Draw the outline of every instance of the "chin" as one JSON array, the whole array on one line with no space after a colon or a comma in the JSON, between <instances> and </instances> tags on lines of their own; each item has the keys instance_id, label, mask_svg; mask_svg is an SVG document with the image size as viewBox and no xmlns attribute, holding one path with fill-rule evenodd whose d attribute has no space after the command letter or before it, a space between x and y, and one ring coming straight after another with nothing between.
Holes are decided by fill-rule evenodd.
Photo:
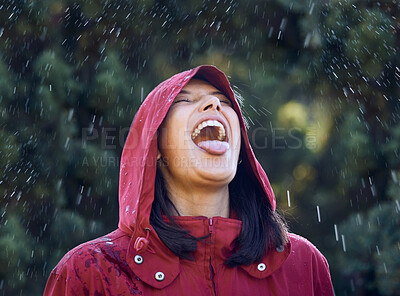
<instances>
[{"instance_id":1,"label":"chin","mask_svg":"<svg viewBox=\"0 0 400 296\"><path fill-rule=\"evenodd\" d=\"M224 184L224 183L228 184L232 181L236 174L236 168L234 169L230 167L222 168L214 167L210 168L199 167L195 169L196 173L202 180L206 180L207 182L212 181L210 182L220 183Z\"/></svg>"}]
</instances>

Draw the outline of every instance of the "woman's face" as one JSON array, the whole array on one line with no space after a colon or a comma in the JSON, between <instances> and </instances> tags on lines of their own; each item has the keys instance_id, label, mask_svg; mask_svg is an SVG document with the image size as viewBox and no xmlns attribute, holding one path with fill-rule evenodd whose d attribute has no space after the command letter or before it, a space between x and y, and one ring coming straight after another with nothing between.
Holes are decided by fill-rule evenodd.
<instances>
[{"instance_id":1,"label":"woman's face","mask_svg":"<svg viewBox=\"0 0 400 296\"><path fill-rule=\"evenodd\" d=\"M235 177L241 141L240 127L238 117L232 106L231 101L220 91L206 81L196 79L192 79L177 96L169 110L167 115L159 129L159 152L162 156L161 171L165 179L175 182L186 182L183 184L226 185Z\"/></svg>"}]
</instances>

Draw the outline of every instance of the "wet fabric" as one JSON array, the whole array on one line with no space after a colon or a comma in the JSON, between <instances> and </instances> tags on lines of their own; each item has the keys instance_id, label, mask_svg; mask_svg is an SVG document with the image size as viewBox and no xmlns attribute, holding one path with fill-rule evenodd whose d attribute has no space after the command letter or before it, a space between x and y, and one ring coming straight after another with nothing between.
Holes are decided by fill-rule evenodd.
<instances>
[{"instance_id":1,"label":"wet fabric","mask_svg":"<svg viewBox=\"0 0 400 296\"><path fill-rule=\"evenodd\" d=\"M323 256L310 242L294 234L289 234L290 242L284 246L269 250L261 261L250 265L231 268L223 263L233 253L234 241L241 231L241 221L233 218L176 217L178 224L195 236L200 237L209 235L207 239L197 243L197 250L194 254L194 260L179 259L163 244L149 222L152 203L154 199L154 184L156 169L157 141L156 132L166 115L175 97L194 75L200 76L229 97L239 118L242 136L243 163L254 176L263 189L266 199L275 211L276 204L274 195L266 174L255 157L248 140L242 114L225 74L213 66L202 66L177 74L159 85L149 94L136 115L127 138L121 159L119 192L120 214L118 229L103 237L83 244L68 252L54 269L49 278L44 295L333 295L333 291L327 261Z\"/></svg>"}]
</instances>

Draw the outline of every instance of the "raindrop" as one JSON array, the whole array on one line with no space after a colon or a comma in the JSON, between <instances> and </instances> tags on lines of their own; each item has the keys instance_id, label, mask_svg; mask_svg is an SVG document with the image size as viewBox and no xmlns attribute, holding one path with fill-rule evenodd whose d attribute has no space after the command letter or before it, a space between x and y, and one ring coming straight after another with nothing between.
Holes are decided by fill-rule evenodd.
<instances>
[{"instance_id":1,"label":"raindrop","mask_svg":"<svg viewBox=\"0 0 400 296\"><path fill-rule=\"evenodd\" d=\"M77 197L76 204L76 205L80 205L82 198L82 194L79 193Z\"/></svg>"},{"instance_id":2,"label":"raindrop","mask_svg":"<svg viewBox=\"0 0 400 296\"><path fill-rule=\"evenodd\" d=\"M385 261L383 264L383 265L385 273L388 273Z\"/></svg>"},{"instance_id":3,"label":"raindrop","mask_svg":"<svg viewBox=\"0 0 400 296\"><path fill-rule=\"evenodd\" d=\"M81 188L80 192L77 197L76 204L79 205L80 205L83 195L84 186L81 186Z\"/></svg>"},{"instance_id":4,"label":"raindrop","mask_svg":"<svg viewBox=\"0 0 400 296\"><path fill-rule=\"evenodd\" d=\"M320 211L319 205L318 207L317 205L316 210L317 210L318 222L321 222Z\"/></svg>"},{"instance_id":5,"label":"raindrop","mask_svg":"<svg viewBox=\"0 0 400 296\"><path fill-rule=\"evenodd\" d=\"M397 183L398 181L397 176L394 170L391 170L391 175L394 183Z\"/></svg>"},{"instance_id":6,"label":"raindrop","mask_svg":"<svg viewBox=\"0 0 400 296\"><path fill-rule=\"evenodd\" d=\"M64 145L64 148L66 148L66 150L70 141L70 137L67 137L66 141Z\"/></svg>"},{"instance_id":7,"label":"raindrop","mask_svg":"<svg viewBox=\"0 0 400 296\"><path fill-rule=\"evenodd\" d=\"M60 191L62 183L62 179L59 179L56 186L56 190L59 191Z\"/></svg>"},{"instance_id":8,"label":"raindrop","mask_svg":"<svg viewBox=\"0 0 400 296\"><path fill-rule=\"evenodd\" d=\"M374 197L377 195L376 189L374 185L372 185L370 186L372 194Z\"/></svg>"},{"instance_id":9,"label":"raindrop","mask_svg":"<svg viewBox=\"0 0 400 296\"><path fill-rule=\"evenodd\" d=\"M356 221L357 225L360 225L358 226L362 225L362 222L360 214L358 213L356 217Z\"/></svg>"},{"instance_id":10,"label":"raindrop","mask_svg":"<svg viewBox=\"0 0 400 296\"><path fill-rule=\"evenodd\" d=\"M309 46L311 39L312 34L310 33L309 32L306 36L303 47L306 48Z\"/></svg>"},{"instance_id":11,"label":"raindrop","mask_svg":"<svg viewBox=\"0 0 400 296\"><path fill-rule=\"evenodd\" d=\"M380 251L378 245L376 245L376 248L378 256L380 256Z\"/></svg>"},{"instance_id":12,"label":"raindrop","mask_svg":"<svg viewBox=\"0 0 400 296\"><path fill-rule=\"evenodd\" d=\"M217 24L216 28L217 32L220 28L222 22L220 20Z\"/></svg>"},{"instance_id":13,"label":"raindrop","mask_svg":"<svg viewBox=\"0 0 400 296\"><path fill-rule=\"evenodd\" d=\"M273 33L274 29L275 28L271 27L268 34L268 38L271 38Z\"/></svg>"},{"instance_id":14,"label":"raindrop","mask_svg":"<svg viewBox=\"0 0 400 296\"><path fill-rule=\"evenodd\" d=\"M280 30L283 31L285 30L287 23L287 18L282 18L282 20L280 26Z\"/></svg>"},{"instance_id":15,"label":"raindrop","mask_svg":"<svg viewBox=\"0 0 400 296\"><path fill-rule=\"evenodd\" d=\"M144 90L142 86L141 88L141 102L143 102L144 94Z\"/></svg>"},{"instance_id":16,"label":"raindrop","mask_svg":"<svg viewBox=\"0 0 400 296\"><path fill-rule=\"evenodd\" d=\"M74 109L72 107L69 111L67 120L68 120L69 123L72 119L74 113Z\"/></svg>"},{"instance_id":17,"label":"raindrop","mask_svg":"<svg viewBox=\"0 0 400 296\"><path fill-rule=\"evenodd\" d=\"M346 251L345 236L343 235L341 235L343 250L345 253Z\"/></svg>"},{"instance_id":18,"label":"raindrop","mask_svg":"<svg viewBox=\"0 0 400 296\"><path fill-rule=\"evenodd\" d=\"M348 93L346 88L344 86L342 89L345 96L346 97L348 97Z\"/></svg>"},{"instance_id":19,"label":"raindrop","mask_svg":"<svg viewBox=\"0 0 400 296\"><path fill-rule=\"evenodd\" d=\"M339 241L338 229L336 224L334 224L335 236L336 241Z\"/></svg>"},{"instance_id":20,"label":"raindrop","mask_svg":"<svg viewBox=\"0 0 400 296\"><path fill-rule=\"evenodd\" d=\"M288 203L288 207L292 206L291 205L290 200L290 193L288 189L287 191L287 195Z\"/></svg>"},{"instance_id":21,"label":"raindrop","mask_svg":"<svg viewBox=\"0 0 400 296\"><path fill-rule=\"evenodd\" d=\"M4 28L0 28L0 36L1 38L4 32Z\"/></svg>"},{"instance_id":22,"label":"raindrop","mask_svg":"<svg viewBox=\"0 0 400 296\"><path fill-rule=\"evenodd\" d=\"M39 38L41 41L44 41L47 33L47 27L45 27L44 26L43 31Z\"/></svg>"},{"instance_id":23,"label":"raindrop","mask_svg":"<svg viewBox=\"0 0 400 296\"><path fill-rule=\"evenodd\" d=\"M315 3L312 3L312 4L309 11L309 15L311 15L315 6Z\"/></svg>"}]
</instances>

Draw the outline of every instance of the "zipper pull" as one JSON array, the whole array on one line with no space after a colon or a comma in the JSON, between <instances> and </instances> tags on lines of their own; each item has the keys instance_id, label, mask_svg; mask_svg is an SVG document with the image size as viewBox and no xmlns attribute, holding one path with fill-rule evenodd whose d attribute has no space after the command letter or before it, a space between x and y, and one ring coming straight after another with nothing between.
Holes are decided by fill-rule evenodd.
<instances>
[{"instance_id":1,"label":"zipper pull","mask_svg":"<svg viewBox=\"0 0 400 296\"><path fill-rule=\"evenodd\" d=\"M209 218L209 233L212 233L213 229L213 218Z\"/></svg>"}]
</instances>

